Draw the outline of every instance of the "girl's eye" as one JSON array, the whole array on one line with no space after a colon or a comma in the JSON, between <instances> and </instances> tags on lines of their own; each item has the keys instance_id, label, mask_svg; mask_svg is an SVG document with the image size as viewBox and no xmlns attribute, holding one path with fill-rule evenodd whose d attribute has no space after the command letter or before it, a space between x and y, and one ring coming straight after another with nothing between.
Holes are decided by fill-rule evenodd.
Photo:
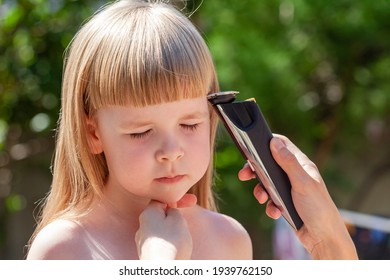
<instances>
[{"instance_id":1,"label":"girl's eye","mask_svg":"<svg viewBox=\"0 0 390 280\"><path fill-rule=\"evenodd\" d=\"M192 125L185 124L181 124L181 127L185 129L186 130L190 131L194 131L198 128L199 124L198 123L196 124L190 124Z\"/></svg>"},{"instance_id":2,"label":"girl's eye","mask_svg":"<svg viewBox=\"0 0 390 280\"><path fill-rule=\"evenodd\" d=\"M151 133L151 130L150 129L144 132L138 133L133 133L129 134L131 138L137 139L141 139L147 136Z\"/></svg>"}]
</instances>

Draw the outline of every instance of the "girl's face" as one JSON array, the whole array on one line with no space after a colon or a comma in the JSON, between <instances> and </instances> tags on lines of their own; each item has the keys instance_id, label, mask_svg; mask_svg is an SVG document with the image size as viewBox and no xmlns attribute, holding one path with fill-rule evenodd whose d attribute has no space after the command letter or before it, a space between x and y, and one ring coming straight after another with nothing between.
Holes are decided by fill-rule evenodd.
<instances>
[{"instance_id":1,"label":"girl's face","mask_svg":"<svg viewBox=\"0 0 390 280\"><path fill-rule=\"evenodd\" d=\"M90 135L93 151L97 153L104 152L108 166L109 174L106 187L109 191L124 191L129 194L138 197L157 200L166 203L173 203L179 200L196 182L200 180L207 170L210 160L210 115L206 97L187 99L169 103L165 103L138 108L130 106L123 107L115 106L99 109L94 120L89 121Z\"/></svg>"}]
</instances>

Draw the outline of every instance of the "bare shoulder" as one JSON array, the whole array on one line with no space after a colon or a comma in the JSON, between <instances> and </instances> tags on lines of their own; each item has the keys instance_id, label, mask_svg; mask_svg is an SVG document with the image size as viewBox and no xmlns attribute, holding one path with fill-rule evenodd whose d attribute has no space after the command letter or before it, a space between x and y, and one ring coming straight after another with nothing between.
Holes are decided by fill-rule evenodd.
<instances>
[{"instance_id":1,"label":"bare shoulder","mask_svg":"<svg viewBox=\"0 0 390 280\"><path fill-rule=\"evenodd\" d=\"M34 240L27 256L27 259L54 259L58 260L65 259L86 259L90 258L89 250L84 241L83 229L77 223L67 220L55 220L40 231Z\"/></svg>"},{"instance_id":2,"label":"bare shoulder","mask_svg":"<svg viewBox=\"0 0 390 280\"><path fill-rule=\"evenodd\" d=\"M210 259L252 259L252 243L249 235L243 226L238 221L231 217L223 214L205 209L200 207L196 207L192 214L191 227L194 232L193 237L197 236L198 241L203 244L207 244L208 248L218 248L215 250L204 250L208 255ZM203 252L199 252L200 256Z\"/></svg>"}]
</instances>

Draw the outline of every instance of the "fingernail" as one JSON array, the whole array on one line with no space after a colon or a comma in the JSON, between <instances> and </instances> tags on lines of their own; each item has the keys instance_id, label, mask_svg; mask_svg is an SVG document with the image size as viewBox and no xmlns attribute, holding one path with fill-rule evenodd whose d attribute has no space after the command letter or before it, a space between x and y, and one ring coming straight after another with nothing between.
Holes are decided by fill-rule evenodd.
<instances>
[{"instance_id":1,"label":"fingernail","mask_svg":"<svg viewBox=\"0 0 390 280\"><path fill-rule=\"evenodd\" d=\"M285 147L285 144L281 139L275 138L274 137L275 141L274 139L274 144L275 148L279 151Z\"/></svg>"}]
</instances>

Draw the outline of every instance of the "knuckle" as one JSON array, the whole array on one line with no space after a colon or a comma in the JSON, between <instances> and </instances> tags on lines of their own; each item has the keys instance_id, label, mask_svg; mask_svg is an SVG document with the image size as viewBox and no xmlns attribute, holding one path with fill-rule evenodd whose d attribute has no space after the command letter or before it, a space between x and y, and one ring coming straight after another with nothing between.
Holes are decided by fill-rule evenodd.
<instances>
[{"instance_id":1,"label":"knuckle","mask_svg":"<svg viewBox=\"0 0 390 280\"><path fill-rule=\"evenodd\" d=\"M317 166L311 161L309 161L303 164L303 168L309 173L311 174L318 173L319 171Z\"/></svg>"},{"instance_id":2,"label":"knuckle","mask_svg":"<svg viewBox=\"0 0 390 280\"><path fill-rule=\"evenodd\" d=\"M288 150L287 149L283 149L282 153L281 154L283 158L287 163L291 164L295 164L297 161L297 159L295 155Z\"/></svg>"}]
</instances>

